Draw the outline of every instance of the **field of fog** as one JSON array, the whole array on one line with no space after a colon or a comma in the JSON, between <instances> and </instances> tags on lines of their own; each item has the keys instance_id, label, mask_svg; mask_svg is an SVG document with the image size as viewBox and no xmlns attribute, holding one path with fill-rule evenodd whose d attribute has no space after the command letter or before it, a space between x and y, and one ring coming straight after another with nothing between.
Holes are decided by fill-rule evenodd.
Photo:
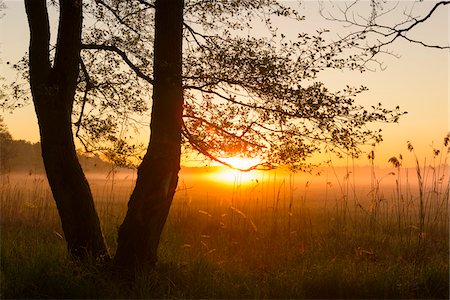
<instances>
[{"instance_id":1,"label":"field of fog","mask_svg":"<svg viewBox=\"0 0 450 300\"><path fill-rule=\"evenodd\" d=\"M391 202L395 199L415 203L419 196L419 183L417 170L413 168L391 169L385 169L366 167L347 168L343 167L318 169L310 173L295 173L284 170L240 172L221 167L203 167L199 168L182 168L179 175L179 181L174 203L185 202L193 203L206 201L232 205L237 205L242 202L264 201L266 206L274 206L289 202L314 207L329 207L343 201L348 205L369 207L374 200L380 201ZM126 202L132 193L137 175L135 170L125 169L117 169L109 172L87 172L86 175L91 187L96 202ZM439 170L431 168L421 169L422 188L425 196L438 192L443 193L448 186L447 168L443 167ZM32 189L38 181L42 189L48 189L45 174L17 172L3 175L2 182L23 189Z\"/></svg>"}]
</instances>

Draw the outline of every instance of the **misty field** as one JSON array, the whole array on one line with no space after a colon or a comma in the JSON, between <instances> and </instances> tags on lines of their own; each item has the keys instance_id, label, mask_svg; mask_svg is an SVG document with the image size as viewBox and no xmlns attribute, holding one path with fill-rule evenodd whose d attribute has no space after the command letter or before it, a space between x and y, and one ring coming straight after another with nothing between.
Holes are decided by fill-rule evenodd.
<instances>
[{"instance_id":1,"label":"misty field","mask_svg":"<svg viewBox=\"0 0 450 300\"><path fill-rule=\"evenodd\" d=\"M107 267L76 263L68 259L56 208L44 174L10 174L2 177L1 192L1 298L448 298L449 294L449 205L448 167L441 165L416 169L394 168L390 171L370 169L332 168L320 176L292 174L281 172L268 172L243 180L237 172L234 181L220 182L220 173L182 171L178 188L160 245L160 258L156 272L141 274L133 284L123 282L111 275ZM116 246L117 230L123 219L135 176L132 171L105 174L88 174L107 242L113 253Z\"/></svg>"}]
</instances>

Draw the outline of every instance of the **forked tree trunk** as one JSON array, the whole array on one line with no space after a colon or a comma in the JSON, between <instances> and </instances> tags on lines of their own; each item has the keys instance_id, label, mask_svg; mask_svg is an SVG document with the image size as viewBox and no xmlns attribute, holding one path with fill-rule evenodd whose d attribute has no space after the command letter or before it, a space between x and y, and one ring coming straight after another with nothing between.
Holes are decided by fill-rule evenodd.
<instances>
[{"instance_id":1,"label":"forked tree trunk","mask_svg":"<svg viewBox=\"0 0 450 300\"><path fill-rule=\"evenodd\" d=\"M183 108L183 95L181 74L182 66L182 42L183 0L157 0L155 6L154 76L152 113L151 120L151 136L147 152L138 170L138 176L136 186L129 201L127 214L124 221L119 230L118 246L115 258L116 266L133 272L136 268L153 267L157 260L157 250L162 230L166 221L177 184L180 165L182 114Z\"/></svg>"},{"instance_id":2,"label":"forked tree trunk","mask_svg":"<svg viewBox=\"0 0 450 300\"><path fill-rule=\"evenodd\" d=\"M108 252L101 231L99 219L96 213L90 188L78 160L73 139L71 117L75 91L79 69L81 36L82 13L81 0L60 0L60 19L54 64L52 68L49 57L49 48L50 32L46 0L25 0L30 32L29 64L30 70L30 82L31 90L39 125L41 139L42 155L49 183L56 202L69 252L77 258L83 258L90 254L99 259L108 259Z\"/></svg>"}]
</instances>

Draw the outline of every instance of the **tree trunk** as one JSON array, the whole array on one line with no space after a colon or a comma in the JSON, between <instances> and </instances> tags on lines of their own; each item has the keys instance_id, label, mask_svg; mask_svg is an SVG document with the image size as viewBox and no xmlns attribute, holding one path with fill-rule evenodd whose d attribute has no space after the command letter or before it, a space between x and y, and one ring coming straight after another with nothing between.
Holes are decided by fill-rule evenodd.
<instances>
[{"instance_id":1,"label":"tree trunk","mask_svg":"<svg viewBox=\"0 0 450 300\"><path fill-rule=\"evenodd\" d=\"M46 0L25 0L30 32L29 64L30 72L30 85L39 125L43 158L48 180L57 206L69 252L77 258L83 258L91 254L98 259L105 259L110 258L101 232L100 223L94 205L90 188L78 160L73 139L71 116L79 68L82 20L82 11L81 0L60 0L60 16L54 65L52 68L49 57L49 46L50 34Z\"/></svg>"},{"instance_id":2,"label":"tree trunk","mask_svg":"<svg viewBox=\"0 0 450 300\"><path fill-rule=\"evenodd\" d=\"M118 246L115 258L115 263L117 267L133 272L137 268L153 267L157 260L157 250L162 230L166 221L178 181L178 174L180 166L182 114L183 108L183 94L181 74L182 66L182 46L183 0L157 0L155 6L154 76L153 95L153 103L151 121L151 136L147 152L138 170L138 176L136 186L131 196L128 206L128 211L124 221L119 230Z\"/></svg>"}]
</instances>

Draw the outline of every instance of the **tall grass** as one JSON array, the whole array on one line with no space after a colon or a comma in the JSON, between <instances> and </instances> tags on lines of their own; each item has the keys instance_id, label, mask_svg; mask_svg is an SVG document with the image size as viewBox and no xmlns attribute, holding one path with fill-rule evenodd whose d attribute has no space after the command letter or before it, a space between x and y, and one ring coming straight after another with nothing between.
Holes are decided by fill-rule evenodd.
<instances>
[{"instance_id":1,"label":"tall grass","mask_svg":"<svg viewBox=\"0 0 450 300\"><path fill-rule=\"evenodd\" d=\"M35 175L4 180L0 190L1 206L1 297L7 298L448 298L449 251L448 236L448 220L449 184L446 148L434 153L430 162L420 165L417 158L415 170L402 167L403 157L391 158L392 169L379 175L373 166L369 186L358 185L356 169L350 165L342 177L335 168L329 168L324 181L293 174L265 173L263 179L245 184L237 178L228 194L206 189L197 190L181 180L161 241L160 260L156 272L141 274L133 284L121 282L101 266L93 264L77 264L67 259L57 212L44 177ZM134 178L117 176L113 173L105 179L90 178L105 235L114 253L117 231L126 209L126 201L132 189Z\"/></svg>"}]
</instances>

